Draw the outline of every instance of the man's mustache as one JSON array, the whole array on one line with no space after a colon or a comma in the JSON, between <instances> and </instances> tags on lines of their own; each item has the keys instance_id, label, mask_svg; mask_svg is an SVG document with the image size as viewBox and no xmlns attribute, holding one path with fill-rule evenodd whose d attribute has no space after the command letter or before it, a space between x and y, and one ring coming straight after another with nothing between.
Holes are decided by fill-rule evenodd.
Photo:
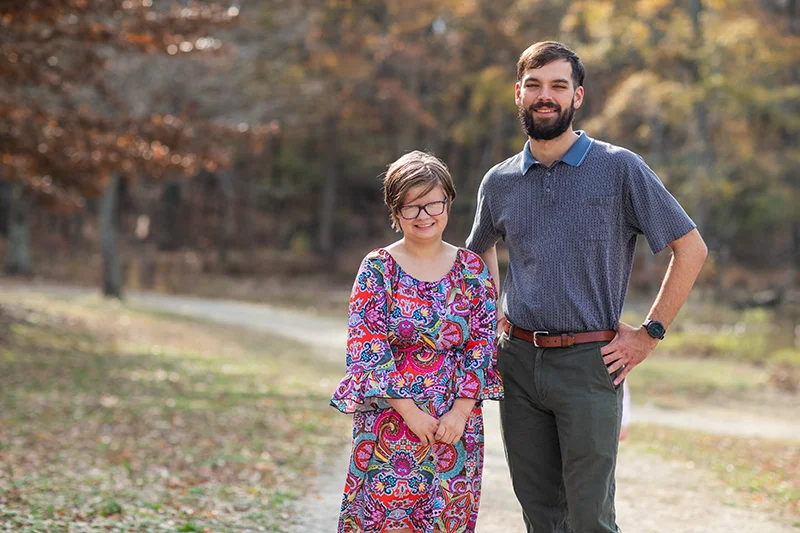
<instances>
[{"instance_id":1,"label":"man's mustache","mask_svg":"<svg viewBox=\"0 0 800 533\"><path fill-rule=\"evenodd\" d=\"M549 109L557 111L560 111L560 106L559 106L555 104L541 104L537 105L531 105L529 108L530 111L537 111L543 109Z\"/></svg>"}]
</instances>

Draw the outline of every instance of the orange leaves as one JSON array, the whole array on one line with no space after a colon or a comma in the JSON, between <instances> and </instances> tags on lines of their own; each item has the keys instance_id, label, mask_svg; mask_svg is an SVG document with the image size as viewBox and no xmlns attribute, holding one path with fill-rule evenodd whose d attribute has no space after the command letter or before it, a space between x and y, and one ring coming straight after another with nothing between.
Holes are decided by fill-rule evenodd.
<instances>
[{"instance_id":1,"label":"orange leaves","mask_svg":"<svg viewBox=\"0 0 800 533\"><path fill-rule=\"evenodd\" d=\"M221 40L208 36L221 24L238 17L238 9L191 1L170 11L153 9L153 0L127 0L121 3L92 0L55 0L34 4L20 0L0 6L0 86L0 142L3 171L5 178L22 182L37 193L78 205L77 199L99 195L105 175L121 171L131 177L145 174L156 178L170 174L193 174L202 169L228 165L234 153L260 148L262 133L249 128L245 131L197 119L198 109L186 105L179 115L148 115L131 109L139 95L119 94L109 76L132 50L147 52L166 51L163 46L174 45L176 53L216 51L222 47Z\"/></svg>"},{"instance_id":2,"label":"orange leaves","mask_svg":"<svg viewBox=\"0 0 800 533\"><path fill-rule=\"evenodd\" d=\"M153 141L150 148L155 158L164 158L169 154L170 150L167 146L158 141Z\"/></svg>"},{"instance_id":3,"label":"orange leaves","mask_svg":"<svg viewBox=\"0 0 800 533\"><path fill-rule=\"evenodd\" d=\"M324 69L335 70L339 64L340 58L338 54L331 51L326 51L315 56L312 61L311 66Z\"/></svg>"},{"instance_id":4,"label":"orange leaves","mask_svg":"<svg viewBox=\"0 0 800 533\"><path fill-rule=\"evenodd\" d=\"M139 33L128 33L123 37L130 43L142 46L150 46L154 44L154 39L151 34Z\"/></svg>"}]
</instances>

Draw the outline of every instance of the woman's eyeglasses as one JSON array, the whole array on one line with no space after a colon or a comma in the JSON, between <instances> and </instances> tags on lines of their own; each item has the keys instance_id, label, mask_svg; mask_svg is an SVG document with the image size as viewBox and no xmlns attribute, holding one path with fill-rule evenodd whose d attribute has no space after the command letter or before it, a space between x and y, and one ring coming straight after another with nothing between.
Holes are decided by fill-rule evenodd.
<instances>
[{"instance_id":1,"label":"woman's eyeglasses","mask_svg":"<svg viewBox=\"0 0 800 533\"><path fill-rule=\"evenodd\" d=\"M404 220L412 220L417 218L423 210L430 216L434 217L442 214L444 211L448 200L446 199L439 201L431 202L424 205L408 205L401 208L400 214Z\"/></svg>"}]
</instances>

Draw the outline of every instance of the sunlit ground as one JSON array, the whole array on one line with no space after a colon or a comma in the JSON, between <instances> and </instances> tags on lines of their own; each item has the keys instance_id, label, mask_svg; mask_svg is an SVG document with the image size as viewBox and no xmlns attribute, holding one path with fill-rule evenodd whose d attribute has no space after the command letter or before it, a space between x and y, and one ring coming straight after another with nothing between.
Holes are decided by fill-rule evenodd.
<instances>
[{"instance_id":1,"label":"sunlit ground","mask_svg":"<svg viewBox=\"0 0 800 533\"><path fill-rule=\"evenodd\" d=\"M19 532L160 531L231 531L243 528L270 530L287 516L290 502L303 492L305 481L316 473L317 465L348 431L338 426L349 421L327 406L331 369L318 362L311 364L307 354L294 343L259 333L137 311L89 297L76 304L28 297L23 303L7 306L0 356L2 381L0 422L0 524L0 530Z\"/></svg>"}]
</instances>

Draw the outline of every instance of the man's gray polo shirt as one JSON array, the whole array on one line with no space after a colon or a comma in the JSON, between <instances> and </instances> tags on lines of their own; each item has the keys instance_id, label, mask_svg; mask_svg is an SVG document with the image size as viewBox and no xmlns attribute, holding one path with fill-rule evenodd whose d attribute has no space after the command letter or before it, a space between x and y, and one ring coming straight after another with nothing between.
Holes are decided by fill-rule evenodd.
<instances>
[{"instance_id":1,"label":"man's gray polo shirt","mask_svg":"<svg viewBox=\"0 0 800 533\"><path fill-rule=\"evenodd\" d=\"M656 253L694 228L693 222L641 157L626 149L593 139L578 131L579 137L563 157L548 168L534 159L527 141L523 151L490 169L480 184L474 227L467 241L467 248L481 254L502 238L509 248L510 262L503 288L503 308L506 316L513 324L532 331L571 332L617 329L632 267L637 234L645 234L652 251Z\"/></svg>"}]
</instances>

